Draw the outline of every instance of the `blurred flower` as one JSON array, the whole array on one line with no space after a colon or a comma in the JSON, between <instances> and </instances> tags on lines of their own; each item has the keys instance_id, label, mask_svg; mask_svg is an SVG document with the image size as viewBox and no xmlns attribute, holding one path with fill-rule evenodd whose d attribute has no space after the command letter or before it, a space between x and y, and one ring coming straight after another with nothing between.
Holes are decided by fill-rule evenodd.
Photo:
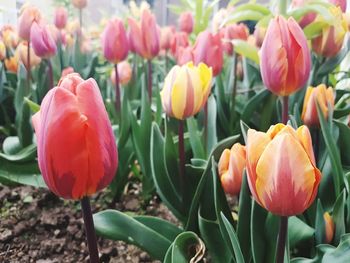
<instances>
[{"instance_id":1,"label":"blurred flower","mask_svg":"<svg viewBox=\"0 0 350 263\"><path fill-rule=\"evenodd\" d=\"M260 51L261 62L260 64L262 79L265 85L269 90L277 95L286 96L302 88L308 79L310 73L311 61L310 53L305 35L300 27L293 18L289 17L288 22L283 16L278 16L270 21L265 38Z\"/></svg>"},{"instance_id":2,"label":"blurred flower","mask_svg":"<svg viewBox=\"0 0 350 263\"><path fill-rule=\"evenodd\" d=\"M112 181L118 166L118 157L115 138L112 129L97 83L94 79L83 80L78 74L72 73L61 79L57 86L49 91L44 98L39 111L32 118L33 124L37 138L37 146L39 167L48 188L58 196L69 199L79 199L91 195L104 188Z\"/></svg>"},{"instance_id":3,"label":"blurred flower","mask_svg":"<svg viewBox=\"0 0 350 263\"><path fill-rule=\"evenodd\" d=\"M79 9L82 9L86 7L87 5L87 0L72 0L72 4L75 5L73 6Z\"/></svg>"},{"instance_id":4,"label":"blurred flower","mask_svg":"<svg viewBox=\"0 0 350 263\"><path fill-rule=\"evenodd\" d=\"M186 47L179 47L177 54L177 64L180 66L187 64L188 62L192 62L193 60L193 48L190 46Z\"/></svg>"},{"instance_id":5,"label":"blurred flower","mask_svg":"<svg viewBox=\"0 0 350 263\"><path fill-rule=\"evenodd\" d=\"M227 17L229 13L227 9L220 9L219 11L214 14L212 22L212 28L213 32L218 32L220 31L220 27L223 23Z\"/></svg>"},{"instance_id":6,"label":"blurred flower","mask_svg":"<svg viewBox=\"0 0 350 263\"><path fill-rule=\"evenodd\" d=\"M189 46L189 43L188 34L184 32L176 32L173 36L171 44L171 52L173 56L177 59L178 57L178 53L180 48L185 48Z\"/></svg>"},{"instance_id":7,"label":"blurred flower","mask_svg":"<svg viewBox=\"0 0 350 263\"><path fill-rule=\"evenodd\" d=\"M36 55L42 58L49 58L56 54L57 48L55 41L51 34L47 25L40 25L36 22L32 24L31 31L31 37L30 37L33 49Z\"/></svg>"},{"instance_id":8,"label":"blurred flower","mask_svg":"<svg viewBox=\"0 0 350 263\"><path fill-rule=\"evenodd\" d=\"M203 107L207 100L211 90L212 70L202 63L195 67L192 62L187 64L182 66L174 66L167 75L165 79L163 88L161 92L161 97L163 109L167 115L182 120L198 113L202 107Z\"/></svg>"},{"instance_id":9,"label":"blurred flower","mask_svg":"<svg viewBox=\"0 0 350 263\"><path fill-rule=\"evenodd\" d=\"M301 18L298 22L301 27L304 28L314 21L316 17L316 13L314 12L309 12ZM311 0L292 0L291 6L294 8L297 8L302 7L306 5L310 4Z\"/></svg>"},{"instance_id":10,"label":"blurred flower","mask_svg":"<svg viewBox=\"0 0 350 263\"><path fill-rule=\"evenodd\" d=\"M22 41L17 47L15 54L15 55L23 64L26 68L27 70L28 68L28 61L27 57L28 53L28 44L26 41ZM35 67L36 65L40 64L41 60L41 58L37 56L34 52L33 48L31 46L30 51L30 65L31 67Z\"/></svg>"},{"instance_id":11,"label":"blurred flower","mask_svg":"<svg viewBox=\"0 0 350 263\"><path fill-rule=\"evenodd\" d=\"M333 4L337 7L341 7L340 8L344 14L346 12L347 2L347 0L328 0L329 2Z\"/></svg>"},{"instance_id":12,"label":"blurred flower","mask_svg":"<svg viewBox=\"0 0 350 263\"><path fill-rule=\"evenodd\" d=\"M81 42L80 45L80 50L82 54L87 54L91 52L92 50L91 42L89 38L84 37Z\"/></svg>"},{"instance_id":13,"label":"blurred flower","mask_svg":"<svg viewBox=\"0 0 350 263\"><path fill-rule=\"evenodd\" d=\"M249 187L254 198L260 205L272 213L281 216L289 216L301 214L312 204L317 194L318 187L321 179L321 173L316 167L311 138L309 130L306 126L302 126L295 130L291 127L280 123L271 127L266 133L257 131L253 129L249 129L247 135L246 154L247 152L247 170Z\"/></svg>"},{"instance_id":14,"label":"blurred flower","mask_svg":"<svg viewBox=\"0 0 350 263\"><path fill-rule=\"evenodd\" d=\"M172 41L173 38L176 31L174 26L169 26L161 28L160 39L160 43L161 49L166 51L170 49Z\"/></svg>"},{"instance_id":15,"label":"blurred flower","mask_svg":"<svg viewBox=\"0 0 350 263\"><path fill-rule=\"evenodd\" d=\"M341 48L343 44L344 38L347 31L347 23L339 7L331 7L330 10L334 16L333 25L329 25L325 26L322 30L322 34L313 39L312 40L312 48L315 53L324 57L333 57L337 55ZM323 20L322 16L318 15L315 21L321 21Z\"/></svg>"},{"instance_id":16,"label":"blurred flower","mask_svg":"<svg viewBox=\"0 0 350 263\"><path fill-rule=\"evenodd\" d=\"M323 215L325 226L325 243L330 244L332 242L334 235L335 230L335 226L334 222L332 218L328 212L325 212Z\"/></svg>"},{"instance_id":17,"label":"blurred flower","mask_svg":"<svg viewBox=\"0 0 350 263\"><path fill-rule=\"evenodd\" d=\"M124 26L123 22L121 20L116 18L117 19L110 20L104 30L101 36L102 47L104 56L109 62L116 64L125 59L128 55L129 47L127 35Z\"/></svg>"},{"instance_id":18,"label":"blurred flower","mask_svg":"<svg viewBox=\"0 0 350 263\"><path fill-rule=\"evenodd\" d=\"M35 22L39 23L41 20L41 15L40 10L33 6L26 6L28 7L24 8L19 18L18 19L18 33L21 38L25 40L29 40L30 39L30 35L32 24Z\"/></svg>"},{"instance_id":19,"label":"blurred flower","mask_svg":"<svg viewBox=\"0 0 350 263\"><path fill-rule=\"evenodd\" d=\"M318 103L322 112L324 117L328 119L328 112L333 111L335 98L334 97L333 90L330 86L327 90L327 88L323 83L315 88L312 87L308 87L304 99L303 109L301 118L306 125L310 127L313 126L319 126L320 123L317 112L317 106L316 102ZM331 109L328 108L331 107Z\"/></svg>"},{"instance_id":20,"label":"blurred flower","mask_svg":"<svg viewBox=\"0 0 350 263\"><path fill-rule=\"evenodd\" d=\"M260 25L256 25L255 29L253 35L254 33L255 41L256 39L255 45L260 48L261 47L265 37L267 30L268 29Z\"/></svg>"},{"instance_id":21,"label":"blurred flower","mask_svg":"<svg viewBox=\"0 0 350 263\"><path fill-rule=\"evenodd\" d=\"M179 25L179 27L180 31L185 32L188 34L191 34L193 30L194 24L194 20L193 16L191 12L182 12L180 16L178 21Z\"/></svg>"},{"instance_id":22,"label":"blurred flower","mask_svg":"<svg viewBox=\"0 0 350 263\"><path fill-rule=\"evenodd\" d=\"M55 11L54 22L55 26L59 29L64 29L67 23L68 13L66 8L62 7L57 7Z\"/></svg>"},{"instance_id":23,"label":"blurred flower","mask_svg":"<svg viewBox=\"0 0 350 263\"><path fill-rule=\"evenodd\" d=\"M245 146L243 146L239 143L235 143L230 150L226 148L222 153L218 165L218 170L221 183L225 192L226 193L234 196L239 194L241 188L243 172L246 166L246 155Z\"/></svg>"},{"instance_id":24,"label":"blurred flower","mask_svg":"<svg viewBox=\"0 0 350 263\"><path fill-rule=\"evenodd\" d=\"M219 33L213 34L208 31L203 31L198 35L195 43L193 49L193 55L195 66L202 62L212 68L213 72L213 76L217 75L221 72L223 65L223 51L220 34Z\"/></svg>"},{"instance_id":25,"label":"blurred flower","mask_svg":"<svg viewBox=\"0 0 350 263\"><path fill-rule=\"evenodd\" d=\"M135 52L142 57L146 59L151 59L157 56L160 50L160 34L156 23L156 19L154 15L147 9L142 11L141 21L139 25L134 19L130 18L128 19L130 28L129 37L130 44L131 48L130 49Z\"/></svg>"},{"instance_id":26,"label":"blurred flower","mask_svg":"<svg viewBox=\"0 0 350 263\"><path fill-rule=\"evenodd\" d=\"M8 25L4 25L1 30L1 36L4 43L6 47L11 48L16 48L18 44L18 37L17 33L13 27L14 26Z\"/></svg>"},{"instance_id":27,"label":"blurred flower","mask_svg":"<svg viewBox=\"0 0 350 263\"><path fill-rule=\"evenodd\" d=\"M234 49L233 45L230 41L234 40L235 39L247 40L249 35L249 31L248 27L244 24L242 23L238 23L240 24L232 24L228 25L220 31L221 36L223 41L222 45L225 52L229 55L233 55L233 49Z\"/></svg>"},{"instance_id":28,"label":"blurred flower","mask_svg":"<svg viewBox=\"0 0 350 263\"><path fill-rule=\"evenodd\" d=\"M68 67L64 69L63 68L61 75L61 79L68 75L72 73L74 73L74 69L72 67Z\"/></svg>"},{"instance_id":29,"label":"blurred flower","mask_svg":"<svg viewBox=\"0 0 350 263\"><path fill-rule=\"evenodd\" d=\"M126 61L124 61L118 64L118 74L119 82L121 85L125 85L128 84L131 79L132 75L132 70L131 65ZM115 69L113 69L111 73L110 79L114 86L116 84L115 81L116 83Z\"/></svg>"},{"instance_id":30,"label":"blurred flower","mask_svg":"<svg viewBox=\"0 0 350 263\"><path fill-rule=\"evenodd\" d=\"M0 59L1 61L5 59L6 57L6 47L3 41L0 39Z\"/></svg>"},{"instance_id":31,"label":"blurred flower","mask_svg":"<svg viewBox=\"0 0 350 263\"><path fill-rule=\"evenodd\" d=\"M11 57L4 60L5 66L8 71L15 73L17 73L18 67L18 59L14 56Z\"/></svg>"},{"instance_id":32,"label":"blurred flower","mask_svg":"<svg viewBox=\"0 0 350 263\"><path fill-rule=\"evenodd\" d=\"M129 1L129 9L132 16L136 18L140 18L141 15L144 10L150 10L151 8L147 1L142 1L139 7L137 5L135 2L136 1L131 0L133 1Z\"/></svg>"},{"instance_id":33,"label":"blurred flower","mask_svg":"<svg viewBox=\"0 0 350 263\"><path fill-rule=\"evenodd\" d=\"M79 35L81 34L81 30L79 21L76 18L75 20L69 21L66 26L66 31L72 35L73 36L77 34Z\"/></svg>"}]
</instances>

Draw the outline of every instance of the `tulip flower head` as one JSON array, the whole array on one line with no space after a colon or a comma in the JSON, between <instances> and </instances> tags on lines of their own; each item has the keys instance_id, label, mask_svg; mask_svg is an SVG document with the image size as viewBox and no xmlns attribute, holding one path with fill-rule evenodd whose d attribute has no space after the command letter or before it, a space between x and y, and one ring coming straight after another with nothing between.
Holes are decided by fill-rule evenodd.
<instances>
[{"instance_id":1,"label":"tulip flower head","mask_svg":"<svg viewBox=\"0 0 350 263\"><path fill-rule=\"evenodd\" d=\"M118 18L109 21L102 34L101 38L103 53L106 59L112 63L116 64L123 60L127 57L129 49L127 34L126 33L123 22Z\"/></svg>"},{"instance_id":2,"label":"tulip flower head","mask_svg":"<svg viewBox=\"0 0 350 263\"><path fill-rule=\"evenodd\" d=\"M227 26L221 31L221 35L223 40L223 48L225 52L229 55L233 55L233 48L234 50L233 44L229 41L236 39L247 40L249 35L249 31L248 27L244 24L242 23L238 23L240 24L231 24Z\"/></svg>"},{"instance_id":3,"label":"tulip flower head","mask_svg":"<svg viewBox=\"0 0 350 263\"><path fill-rule=\"evenodd\" d=\"M194 24L194 20L193 16L191 12L185 12L180 15L178 23L179 23L179 27L180 31L185 32L188 34L191 34L193 30Z\"/></svg>"},{"instance_id":4,"label":"tulip flower head","mask_svg":"<svg viewBox=\"0 0 350 263\"><path fill-rule=\"evenodd\" d=\"M162 50L166 51L170 49L171 47L172 40L176 31L174 26L168 26L166 27L161 28L160 39L160 45Z\"/></svg>"},{"instance_id":5,"label":"tulip flower head","mask_svg":"<svg viewBox=\"0 0 350 263\"><path fill-rule=\"evenodd\" d=\"M161 97L163 109L166 114L177 119L182 120L198 113L202 107L203 107L207 100L211 90L212 70L201 62L198 66L194 66L192 62L182 66L174 66L170 71L165 79L163 88L161 92Z\"/></svg>"},{"instance_id":6,"label":"tulip flower head","mask_svg":"<svg viewBox=\"0 0 350 263\"><path fill-rule=\"evenodd\" d=\"M30 40L31 27L34 22L39 23L41 20L41 14L39 10L35 7L31 6L26 6L28 7L25 7L20 16L18 19L18 33L21 38L25 40Z\"/></svg>"},{"instance_id":7,"label":"tulip flower head","mask_svg":"<svg viewBox=\"0 0 350 263\"><path fill-rule=\"evenodd\" d=\"M324 118L328 118L328 114L333 111L335 98L334 99L333 88L329 87L328 89L323 83L315 88L309 86L305 95L302 114L301 118L306 125L310 127L315 126L319 126L320 124L317 111L317 103L318 103L323 114Z\"/></svg>"},{"instance_id":8,"label":"tulip flower head","mask_svg":"<svg viewBox=\"0 0 350 263\"><path fill-rule=\"evenodd\" d=\"M239 194L241 188L243 172L245 168L246 164L246 154L245 147L238 143L235 143L230 150L226 148L221 155L218 165L218 170L221 183L225 192L226 193L234 196Z\"/></svg>"},{"instance_id":9,"label":"tulip flower head","mask_svg":"<svg viewBox=\"0 0 350 263\"><path fill-rule=\"evenodd\" d=\"M13 26L9 25L4 25L1 30L1 36L4 43L7 48L16 48L18 44L18 36Z\"/></svg>"},{"instance_id":10,"label":"tulip flower head","mask_svg":"<svg viewBox=\"0 0 350 263\"><path fill-rule=\"evenodd\" d=\"M87 5L87 0L72 0L72 2L73 6L77 8L78 9L82 9L86 7Z\"/></svg>"},{"instance_id":11,"label":"tulip flower head","mask_svg":"<svg viewBox=\"0 0 350 263\"><path fill-rule=\"evenodd\" d=\"M59 29L64 29L67 23L68 13L66 8L62 7L58 7L55 11L54 22L55 26Z\"/></svg>"},{"instance_id":12,"label":"tulip flower head","mask_svg":"<svg viewBox=\"0 0 350 263\"><path fill-rule=\"evenodd\" d=\"M7 58L4 60L5 66L6 69L11 72L16 73L17 73L18 67L18 60L15 56L11 56L13 57Z\"/></svg>"},{"instance_id":13,"label":"tulip flower head","mask_svg":"<svg viewBox=\"0 0 350 263\"><path fill-rule=\"evenodd\" d=\"M125 85L128 84L131 79L132 75L132 69L130 63L126 61L124 61L118 64L118 76L119 82L121 85ZM113 69L111 73L110 79L113 84L114 86L115 84L116 78L115 73L115 69Z\"/></svg>"},{"instance_id":14,"label":"tulip flower head","mask_svg":"<svg viewBox=\"0 0 350 263\"><path fill-rule=\"evenodd\" d=\"M302 30L293 18L288 18L288 20L281 16L278 16L271 20L264 40L260 52L261 62L260 66L261 70L262 79L266 87L275 94L281 96L286 96L291 94L303 87L308 79L310 72L311 61L310 52L307 44L307 40Z\"/></svg>"},{"instance_id":15,"label":"tulip flower head","mask_svg":"<svg viewBox=\"0 0 350 263\"><path fill-rule=\"evenodd\" d=\"M189 46L189 41L188 34L184 32L176 32L173 36L171 44L171 52L173 56L177 59L179 54L179 50L182 48L185 48Z\"/></svg>"},{"instance_id":16,"label":"tulip flower head","mask_svg":"<svg viewBox=\"0 0 350 263\"><path fill-rule=\"evenodd\" d=\"M190 46L186 47L179 47L177 54L176 60L177 58L177 64L180 66L184 65L194 60L193 57L193 48Z\"/></svg>"},{"instance_id":17,"label":"tulip flower head","mask_svg":"<svg viewBox=\"0 0 350 263\"><path fill-rule=\"evenodd\" d=\"M56 54L57 48L54 37L53 37L51 33L48 25L41 25L37 23L33 23L32 27L31 28L31 41L33 48L34 51L36 55L42 58L49 58Z\"/></svg>"},{"instance_id":18,"label":"tulip flower head","mask_svg":"<svg viewBox=\"0 0 350 263\"><path fill-rule=\"evenodd\" d=\"M17 46L17 48L15 54L19 61L21 61L26 68L27 70L28 68L28 62L27 58L28 50L28 42L24 41ZM30 66L33 67L37 66L41 62L41 58L36 55L32 47L31 47L29 51L30 53Z\"/></svg>"},{"instance_id":19,"label":"tulip flower head","mask_svg":"<svg viewBox=\"0 0 350 263\"><path fill-rule=\"evenodd\" d=\"M247 171L250 190L255 200L263 207L272 213L281 216L289 216L301 214L311 205L316 196L321 177L321 173L316 166L312 145L311 136L309 130L306 126L302 126L295 130L291 127L283 124L278 124L271 127L266 133L257 131L253 129L249 129L247 135L246 153L247 155Z\"/></svg>"},{"instance_id":20,"label":"tulip flower head","mask_svg":"<svg viewBox=\"0 0 350 263\"><path fill-rule=\"evenodd\" d=\"M335 230L335 226L334 222L332 218L328 212L325 212L323 216L325 225L325 243L330 244L332 241L334 236Z\"/></svg>"},{"instance_id":21,"label":"tulip flower head","mask_svg":"<svg viewBox=\"0 0 350 263\"><path fill-rule=\"evenodd\" d=\"M32 118L33 124L37 138L37 144L39 166L45 182L51 191L61 197L69 199L79 199L93 194L107 186L112 180L115 174L118 163L117 151L114 134L97 84L94 79L83 80L78 74L72 73L60 80L57 87L50 90L44 98L40 110Z\"/></svg>"}]
</instances>

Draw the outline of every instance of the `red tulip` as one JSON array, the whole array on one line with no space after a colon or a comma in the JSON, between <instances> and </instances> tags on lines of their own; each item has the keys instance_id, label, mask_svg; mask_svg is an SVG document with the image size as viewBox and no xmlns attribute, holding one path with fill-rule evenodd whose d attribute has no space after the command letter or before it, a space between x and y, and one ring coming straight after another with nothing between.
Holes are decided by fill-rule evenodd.
<instances>
[{"instance_id":1,"label":"red tulip","mask_svg":"<svg viewBox=\"0 0 350 263\"><path fill-rule=\"evenodd\" d=\"M179 18L179 27L180 31L185 32L188 34L191 34L193 30L194 25L194 21L193 16L191 12L185 12L181 14Z\"/></svg>"},{"instance_id":2,"label":"red tulip","mask_svg":"<svg viewBox=\"0 0 350 263\"><path fill-rule=\"evenodd\" d=\"M127 34L126 33L123 22L119 19L116 18L108 22L108 23L102 34L101 40L103 52L106 59L112 63L116 64L123 60L127 57L129 49Z\"/></svg>"},{"instance_id":3,"label":"red tulip","mask_svg":"<svg viewBox=\"0 0 350 263\"><path fill-rule=\"evenodd\" d=\"M302 30L293 18L289 18L288 21L282 16L278 16L269 23L266 35L261 48L261 61L260 65L262 78L265 85L269 90L277 95L286 96L298 90L303 87L308 79L310 71L311 63L310 51L308 47L306 38Z\"/></svg>"},{"instance_id":4,"label":"red tulip","mask_svg":"<svg viewBox=\"0 0 350 263\"><path fill-rule=\"evenodd\" d=\"M247 40L249 35L249 30L245 24L241 23L239 24L231 24L227 26L220 32L223 39L223 48L225 52L229 55L233 55L233 44L229 41L236 39Z\"/></svg>"},{"instance_id":5,"label":"red tulip","mask_svg":"<svg viewBox=\"0 0 350 263\"><path fill-rule=\"evenodd\" d=\"M34 51L36 55L42 58L48 58L56 54L57 48L55 41L49 30L48 26L39 25L39 24L35 22L32 26L31 29L31 40L33 48Z\"/></svg>"},{"instance_id":6,"label":"red tulip","mask_svg":"<svg viewBox=\"0 0 350 263\"><path fill-rule=\"evenodd\" d=\"M71 199L79 199L93 194L107 186L114 177L118 164L116 143L112 128L97 84L93 78L85 81L77 74L73 73L61 79L57 86L49 91L43 100L40 111L35 114L32 119L37 138L38 161L41 172L46 183L50 190L60 197Z\"/></svg>"},{"instance_id":7,"label":"red tulip","mask_svg":"<svg viewBox=\"0 0 350 263\"><path fill-rule=\"evenodd\" d=\"M29 40L30 39L30 35L32 24L35 22L39 23L41 20L41 14L39 10L35 7L31 6L27 6L23 11L20 16L18 20L18 33L21 38L25 40Z\"/></svg>"},{"instance_id":8,"label":"red tulip","mask_svg":"<svg viewBox=\"0 0 350 263\"><path fill-rule=\"evenodd\" d=\"M223 51L220 34L213 34L208 31L202 31L198 36L195 43L193 50L194 62L197 66L201 61L213 69L213 76L217 75L221 72L223 65Z\"/></svg>"},{"instance_id":9,"label":"red tulip","mask_svg":"<svg viewBox=\"0 0 350 263\"><path fill-rule=\"evenodd\" d=\"M190 45L189 44L188 34L184 32L176 32L173 36L173 38L171 44L171 51L172 55L176 58L178 57L178 53L180 48L185 48Z\"/></svg>"},{"instance_id":10,"label":"red tulip","mask_svg":"<svg viewBox=\"0 0 350 263\"><path fill-rule=\"evenodd\" d=\"M62 29L65 28L67 21L68 16L68 12L67 12L66 8L62 7L58 7L55 11L54 23L55 25L58 29Z\"/></svg>"}]
</instances>

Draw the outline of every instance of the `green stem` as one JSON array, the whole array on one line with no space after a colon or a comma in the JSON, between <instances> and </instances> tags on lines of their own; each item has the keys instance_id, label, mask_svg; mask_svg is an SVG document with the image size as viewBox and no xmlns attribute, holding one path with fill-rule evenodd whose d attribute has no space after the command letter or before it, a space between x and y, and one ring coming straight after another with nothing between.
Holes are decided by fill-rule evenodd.
<instances>
[{"instance_id":1,"label":"green stem","mask_svg":"<svg viewBox=\"0 0 350 263\"><path fill-rule=\"evenodd\" d=\"M284 261L284 256L286 243L286 239L288 235L288 217L286 216L282 216L280 220L280 225L278 238L277 249L276 259L276 263L283 263Z\"/></svg>"},{"instance_id":2,"label":"green stem","mask_svg":"<svg viewBox=\"0 0 350 263\"><path fill-rule=\"evenodd\" d=\"M31 79L31 71L30 54L30 48L31 44L30 40L28 40L27 53L27 93L31 92L30 91Z\"/></svg>"},{"instance_id":3,"label":"green stem","mask_svg":"<svg viewBox=\"0 0 350 263\"><path fill-rule=\"evenodd\" d=\"M117 113L120 115L121 107L120 90L119 79L118 68L118 64L115 64L115 88L116 98L115 105Z\"/></svg>"},{"instance_id":4,"label":"green stem","mask_svg":"<svg viewBox=\"0 0 350 263\"><path fill-rule=\"evenodd\" d=\"M49 90L53 88L54 87L53 72L51 60L48 57L47 61L48 69L49 87Z\"/></svg>"},{"instance_id":5,"label":"green stem","mask_svg":"<svg viewBox=\"0 0 350 263\"><path fill-rule=\"evenodd\" d=\"M152 62L150 59L146 62L148 63L148 93L150 104L152 101Z\"/></svg>"},{"instance_id":6,"label":"green stem","mask_svg":"<svg viewBox=\"0 0 350 263\"><path fill-rule=\"evenodd\" d=\"M237 71L238 57L237 53L234 52L233 59L233 66L232 70L233 78L232 93L231 110L231 116L232 116L231 120L234 120L235 118L235 106L237 90Z\"/></svg>"},{"instance_id":7,"label":"green stem","mask_svg":"<svg viewBox=\"0 0 350 263\"><path fill-rule=\"evenodd\" d=\"M184 194L185 196L184 186L185 188L185 156L184 137L184 122L183 120L179 120L178 133L178 138L179 138L178 142L179 162L179 167L180 177L179 175L180 183L180 187L182 198L183 205L185 205Z\"/></svg>"},{"instance_id":8,"label":"green stem","mask_svg":"<svg viewBox=\"0 0 350 263\"><path fill-rule=\"evenodd\" d=\"M79 9L79 17L80 29L82 29L83 23L82 13L82 9Z\"/></svg>"}]
</instances>

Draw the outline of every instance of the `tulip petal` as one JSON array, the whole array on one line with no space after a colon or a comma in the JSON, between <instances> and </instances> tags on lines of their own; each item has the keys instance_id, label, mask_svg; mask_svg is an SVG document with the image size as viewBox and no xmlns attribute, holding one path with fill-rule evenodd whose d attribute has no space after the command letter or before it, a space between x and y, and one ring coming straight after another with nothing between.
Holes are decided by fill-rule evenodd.
<instances>
[{"instance_id":1,"label":"tulip petal","mask_svg":"<svg viewBox=\"0 0 350 263\"><path fill-rule=\"evenodd\" d=\"M306 126L303 125L298 128L296 132L299 139L310 160L315 167L316 164L313 149L311 136L309 130Z\"/></svg>"}]
</instances>

